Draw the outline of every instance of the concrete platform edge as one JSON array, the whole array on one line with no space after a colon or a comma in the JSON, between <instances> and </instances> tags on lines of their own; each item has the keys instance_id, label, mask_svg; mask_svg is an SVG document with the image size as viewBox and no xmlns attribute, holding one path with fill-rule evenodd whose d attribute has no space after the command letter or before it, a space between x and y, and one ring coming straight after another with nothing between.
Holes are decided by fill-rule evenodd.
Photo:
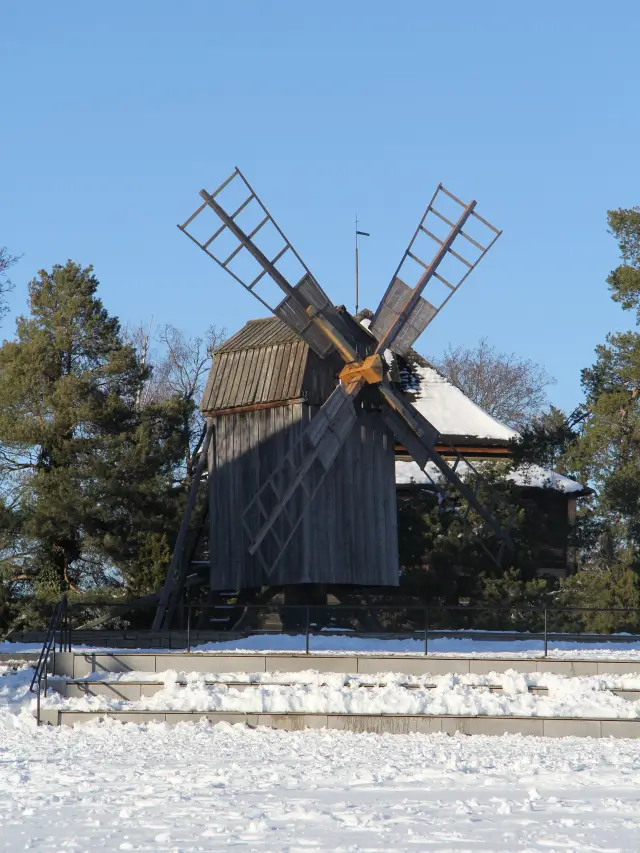
<instances>
[{"instance_id":1,"label":"concrete platform edge","mask_svg":"<svg viewBox=\"0 0 640 853\"><path fill-rule=\"evenodd\" d=\"M197 653L175 652L133 653L125 651L91 652L75 651L70 653L58 653L55 657L55 674L79 679L97 672L107 673L132 671L159 672L168 669L221 673L239 671L255 673L259 672L298 671L309 669L327 673L332 672L359 674L370 674L392 672L418 675L425 674L463 673L482 674L512 670L523 672L548 672L570 676L608 674L640 674L640 661L621 661L539 658L524 658L512 659L500 658L440 657L353 655L258 654L254 655L210 652Z\"/></svg>"},{"instance_id":2,"label":"concrete platform edge","mask_svg":"<svg viewBox=\"0 0 640 853\"><path fill-rule=\"evenodd\" d=\"M41 716L43 722L50 725L71 725L109 718L123 722L141 724L156 722L174 723L208 721L213 724L224 722L253 726L263 726L289 731L325 728L344 731L400 734L441 732L446 734L493 735L516 734L551 737L589 737L640 738L640 720L631 720L496 716L450 716L311 714L299 713L283 714L228 712L137 711L133 710L113 711L80 711L52 709L43 709Z\"/></svg>"}]
</instances>

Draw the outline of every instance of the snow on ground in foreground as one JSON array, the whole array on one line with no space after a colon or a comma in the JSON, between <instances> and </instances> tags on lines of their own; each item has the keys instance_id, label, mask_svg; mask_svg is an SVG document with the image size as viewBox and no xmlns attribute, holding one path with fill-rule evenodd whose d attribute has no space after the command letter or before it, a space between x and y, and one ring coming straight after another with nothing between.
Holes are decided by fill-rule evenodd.
<instances>
[{"instance_id":1,"label":"snow on ground in foreground","mask_svg":"<svg viewBox=\"0 0 640 853\"><path fill-rule=\"evenodd\" d=\"M0 787L0 851L38 850L44 853L128 850L181 853L225 851L235 847L259 853L331 853L426 850L436 853L542 853L637 852L640 826L640 746L637 742L580 739L546 740L509 736L498 738L433 735L378 735L310 731L294 733L220 725L137 726L114 723L71 728L2 731Z\"/></svg>"},{"instance_id":2,"label":"snow on ground in foreground","mask_svg":"<svg viewBox=\"0 0 640 853\"><path fill-rule=\"evenodd\" d=\"M53 692L43 701L43 707L85 711L118 710L227 711L249 713L300 713L528 716L633 719L640 719L640 702L629 701L609 691L612 686L623 686L632 689L640 687L640 676L600 676L568 677L547 673L526 675L513 671L483 675L450 674L409 677L400 674L372 676L321 674L316 672L271 674L271 679L252 677L256 685L240 690L199 673L166 672L153 674L156 682L163 682L164 687L153 695L132 702L105 696L64 698ZM528 690L530 684L548 688L547 695L530 694ZM374 689L363 689L359 685L371 683L372 679L379 685ZM490 692L488 685L501 685L502 693ZM137 673L128 673L128 680L136 680ZM239 672L227 680L241 680ZM404 687L408 683L414 685L411 690Z\"/></svg>"},{"instance_id":3,"label":"snow on ground in foreground","mask_svg":"<svg viewBox=\"0 0 640 853\"><path fill-rule=\"evenodd\" d=\"M214 853L236 847L257 853L386 853L390 850L457 853L637 853L640 827L640 741L570 738L553 740L515 736L378 735L320 731L286 732L224 724L134 725L109 721L70 728L38 728L23 704L31 671L3 668L0 680L0 852L28 850L44 853L105 853L113 851L146 851L156 853Z\"/></svg>"}]
</instances>

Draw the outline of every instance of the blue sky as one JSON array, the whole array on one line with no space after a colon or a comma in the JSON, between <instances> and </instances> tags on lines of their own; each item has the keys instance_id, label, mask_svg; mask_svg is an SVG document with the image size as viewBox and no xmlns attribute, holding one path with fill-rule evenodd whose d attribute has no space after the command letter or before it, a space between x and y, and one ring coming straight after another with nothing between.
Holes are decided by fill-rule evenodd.
<instances>
[{"instance_id":1,"label":"blue sky","mask_svg":"<svg viewBox=\"0 0 640 853\"><path fill-rule=\"evenodd\" d=\"M639 3L635 2L388 2L182 2L90 3L4 2L0 7L0 62L3 126L0 136L0 243L23 257L14 272L13 312L25 310L26 283L39 269L70 258L96 267L104 304L124 322L170 322L195 335L212 323L235 330L249 317L264 315L259 306L174 227L197 206L200 187L215 188L237 163L243 170L312 271L336 303L353 304L353 221L356 213L371 237L361 247L361 303L375 308L434 189L440 181L465 200L478 199L478 211L505 231L499 242L418 342L420 352L437 356L447 344L474 344L483 334L500 349L540 361L559 381L550 391L552 402L569 409L580 400L579 375L606 333L633 323L609 298L604 278L617 262L617 247L606 229L606 209L640 204Z\"/></svg>"}]
</instances>

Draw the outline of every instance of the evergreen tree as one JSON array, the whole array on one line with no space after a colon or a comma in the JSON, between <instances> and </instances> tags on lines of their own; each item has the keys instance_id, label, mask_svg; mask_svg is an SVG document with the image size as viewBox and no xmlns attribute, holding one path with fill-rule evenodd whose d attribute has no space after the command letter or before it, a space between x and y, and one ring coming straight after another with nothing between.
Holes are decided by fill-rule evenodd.
<instances>
[{"instance_id":1,"label":"evergreen tree","mask_svg":"<svg viewBox=\"0 0 640 853\"><path fill-rule=\"evenodd\" d=\"M566 607L605 608L630 608L628 612L611 613L577 612L563 615L556 628L606 631L619 630L637 630L640 619L631 610L640 606L640 434L640 318L640 208L608 211L609 230L618 240L622 262L607 278L612 297L624 310L637 312L635 328L625 332L607 335L606 343L596 347L596 363L581 373L586 403L568 419L555 410L524 431L522 443L514 448L515 453L542 464L553 458L558 469L590 485L595 490L589 501L581 503L574 541L581 556L579 572L561 584L555 604Z\"/></svg>"},{"instance_id":2,"label":"evergreen tree","mask_svg":"<svg viewBox=\"0 0 640 853\"><path fill-rule=\"evenodd\" d=\"M441 506L427 490L419 490L400 501L398 515L401 566L403 573L401 585L427 602L457 605L461 598L477 602L487 597L487 590L494 590L508 581L509 595L505 599L514 597L512 588L519 582L530 592L532 582L536 590L546 588L545 582L535 585L536 568L541 564L540 545L547 539L549 519L533 505L526 510L519 506L519 489L507 478L512 465L506 463L482 465L483 481L478 494L486 506L491 506L493 515L504 529L508 529L515 548L501 557L501 542L474 512L467 513L467 503L453 487L446 487L446 503ZM516 566L515 574L508 568Z\"/></svg>"},{"instance_id":3,"label":"evergreen tree","mask_svg":"<svg viewBox=\"0 0 640 853\"><path fill-rule=\"evenodd\" d=\"M58 594L64 589L83 590L110 584L140 587L132 581L139 553L165 561L167 536L171 539L178 523L180 495L173 493L172 472L180 457L182 412L175 400L136 409L136 394L146 376L133 348L123 343L118 318L110 317L97 295L98 282L92 271L71 261L42 272L29 285L30 315L18 317L15 341L5 341L0 350L0 442L3 452L0 469L5 479L5 500L12 503L20 515L19 543L3 573L20 586L16 595Z\"/></svg>"},{"instance_id":4,"label":"evergreen tree","mask_svg":"<svg viewBox=\"0 0 640 853\"><path fill-rule=\"evenodd\" d=\"M580 435L568 454L571 461L595 490L596 513L600 524L601 535L608 540L612 561L621 561L630 567L640 570L640 335L638 328L640 321L640 207L635 209L610 211L608 216L611 233L618 239L623 263L610 274L608 281L614 299L626 310L637 310L637 320L635 328L626 332L608 335L606 343L598 346L596 364L583 371L582 379L589 415L584 421Z\"/></svg>"}]
</instances>

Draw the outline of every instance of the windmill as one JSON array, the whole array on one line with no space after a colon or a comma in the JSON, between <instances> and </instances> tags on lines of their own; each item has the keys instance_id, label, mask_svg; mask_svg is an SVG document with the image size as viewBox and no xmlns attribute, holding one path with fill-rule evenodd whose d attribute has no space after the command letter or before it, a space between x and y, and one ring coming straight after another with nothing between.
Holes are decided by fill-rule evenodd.
<instances>
[{"instance_id":1,"label":"windmill","mask_svg":"<svg viewBox=\"0 0 640 853\"><path fill-rule=\"evenodd\" d=\"M217 541L210 542L211 583L225 587L270 582L311 583L320 580L397 585L397 555L390 557L389 546L397 552L395 533L395 488L391 436L406 449L421 469L437 470L440 480L454 487L500 541L510 546L509 536L477 494L480 488L457 475L458 459L450 465L437 450L439 432L403 395L389 370L395 356L404 356L502 234L476 211L476 201L463 202L440 184L431 198L367 331L345 309L334 306L238 167L214 192L200 191L202 203L179 229L269 311L273 318L258 329L248 324L216 358L208 386L232 386L234 381L215 373L217 360L233 365L245 384L266 367L245 353L253 335L253 346L280 348L268 363L272 372L277 361L290 375L295 345L302 345L305 360L298 374L329 379L329 387L319 399L310 401L308 390L300 385L286 400L262 398L259 405L247 406L245 398L229 399L233 405L203 405L207 423L185 514L158 607L154 628L166 626L190 577L196 581L193 541L188 545L190 525L200 483L208 470L210 500L204 507L214 539L225 536L232 544L213 572ZM245 419L239 427L238 413L255 415L285 402L303 413L287 431L288 439L275 443L271 428L268 457L260 439L232 437L230 447L243 447L232 459L227 451L227 481L220 462L218 425L230 432L253 428ZM347 529L345 551L328 570L317 552ZM213 494L224 500L232 493L236 501L222 521ZM359 546L380 562L375 570L357 556ZM354 471L354 461L372 446L368 464ZM369 484L359 475L362 469L375 471ZM223 482L223 492L211 490Z\"/></svg>"}]
</instances>

